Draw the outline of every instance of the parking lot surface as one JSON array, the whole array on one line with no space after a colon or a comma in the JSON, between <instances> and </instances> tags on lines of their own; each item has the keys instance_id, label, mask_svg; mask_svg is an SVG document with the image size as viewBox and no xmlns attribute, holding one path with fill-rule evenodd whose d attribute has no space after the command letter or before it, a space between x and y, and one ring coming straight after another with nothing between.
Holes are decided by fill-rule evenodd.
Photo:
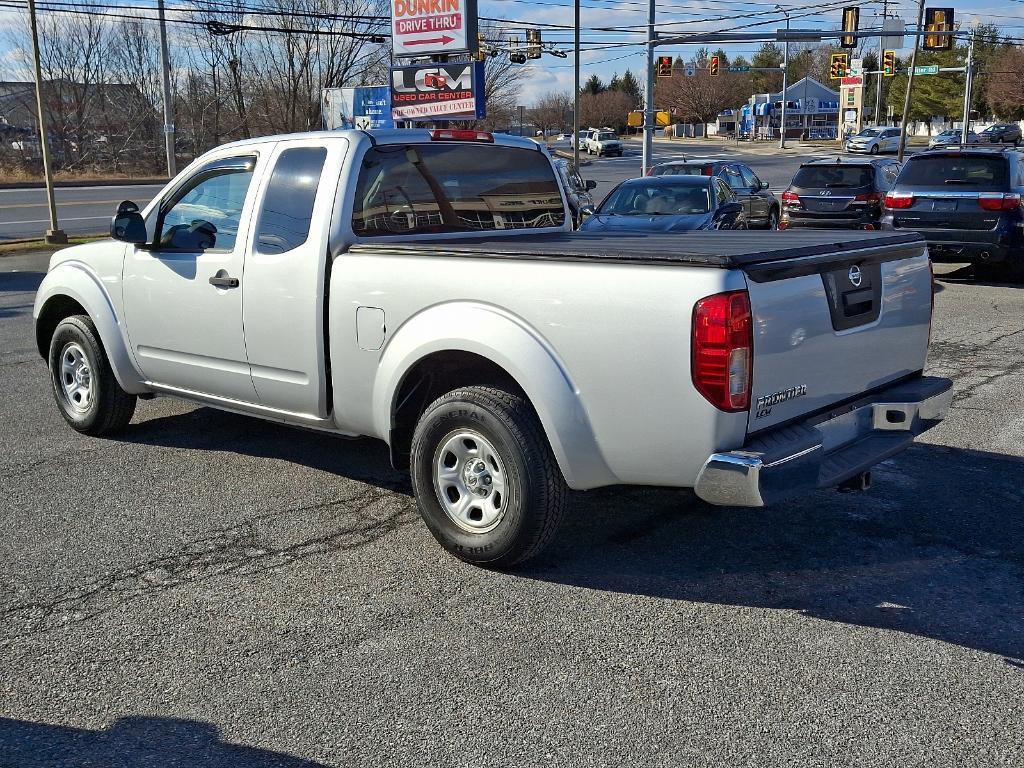
<instances>
[{"instance_id":1,"label":"parking lot surface","mask_svg":"<svg viewBox=\"0 0 1024 768\"><path fill-rule=\"evenodd\" d=\"M1020 708L1024 687L1024 287L973 282L968 269L941 268L930 369L956 379L952 415L913 448L877 468L872 490L847 496L829 490L764 510L713 508L682 491L629 488L580 493L564 530L542 557L506 574L457 563L441 551L417 517L406 476L391 469L382 443L322 436L165 399L140 403L131 427L117 439L83 438L64 424L53 403L45 367L35 349L30 308L47 256L0 257L0 500L0 766L426 766L1021 765L1024 761Z\"/></svg>"}]
</instances>

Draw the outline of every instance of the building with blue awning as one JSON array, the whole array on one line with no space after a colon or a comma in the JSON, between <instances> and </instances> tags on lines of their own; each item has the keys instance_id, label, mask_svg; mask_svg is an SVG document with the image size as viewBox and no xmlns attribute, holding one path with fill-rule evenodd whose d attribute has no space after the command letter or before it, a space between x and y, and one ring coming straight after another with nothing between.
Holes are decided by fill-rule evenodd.
<instances>
[{"instance_id":1,"label":"building with blue awning","mask_svg":"<svg viewBox=\"0 0 1024 768\"><path fill-rule=\"evenodd\" d=\"M738 131L741 136L763 139L778 138L784 97L786 101L787 136L814 139L833 139L837 137L840 112L840 94L811 77L806 77L786 87L785 93L753 94L747 103L736 109L725 110L717 120L718 132L727 133Z\"/></svg>"}]
</instances>

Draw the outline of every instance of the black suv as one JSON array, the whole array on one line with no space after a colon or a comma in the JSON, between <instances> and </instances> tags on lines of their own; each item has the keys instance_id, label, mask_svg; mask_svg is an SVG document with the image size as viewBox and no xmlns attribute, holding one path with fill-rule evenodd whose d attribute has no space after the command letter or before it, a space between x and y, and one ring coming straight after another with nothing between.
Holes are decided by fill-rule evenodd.
<instances>
[{"instance_id":1,"label":"black suv","mask_svg":"<svg viewBox=\"0 0 1024 768\"><path fill-rule=\"evenodd\" d=\"M836 228L874 230L880 229L883 197L895 181L900 169L899 163L890 159L853 159L837 157L803 164L796 173L792 183L782 195L782 217L779 229L806 228Z\"/></svg>"},{"instance_id":2,"label":"black suv","mask_svg":"<svg viewBox=\"0 0 1024 768\"><path fill-rule=\"evenodd\" d=\"M775 197L769 190L769 183L761 181L749 166L735 161L719 158L692 158L688 160L670 161L656 165L649 169L647 176L688 175L699 175L722 178L736 194L736 201L743 205L746 218L751 228L760 228L772 230L779 228L780 209Z\"/></svg>"},{"instance_id":3,"label":"black suv","mask_svg":"<svg viewBox=\"0 0 1024 768\"><path fill-rule=\"evenodd\" d=\"M886 196L882 228L886 230L916 230L926 237L933 261L966 261L984 265L997 265L1016 278L1024 274L1024 240L1021 233L1024 220L1021 203L1024 192L1024 154L1009 148L985 148L973 146L968 148L932 150L917 154L908 159L891 191Z\"/></svg>"},{"instance_id":4,"label":"black suv","mask_svg":"<svg viewBox=\"0 0 1024 768\"><path fill-rule=\"evenodd\" d=\"M1018 124L995 124L982 131L978 134L982 141L993 143L1013 144L1019 146L1022 139L1022 133Z\"/></svg>"}]
</instances>

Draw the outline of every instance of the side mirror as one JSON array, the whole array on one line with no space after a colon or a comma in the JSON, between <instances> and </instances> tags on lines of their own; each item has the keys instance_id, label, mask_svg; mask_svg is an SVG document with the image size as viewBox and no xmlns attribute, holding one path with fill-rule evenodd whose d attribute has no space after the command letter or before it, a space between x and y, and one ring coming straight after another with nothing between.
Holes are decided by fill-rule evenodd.
<instances>
[{"instance_id":1,"label":"side mirror","mask_svg":"<svg viewBox=\"0 0 1024 768\"><path fill-rule=\"evenodd\" d=\"M138 245L145 244L148 238L145 223L137 205L131 201L123 201L118 207L117 212L111 221L110 234L113 239Z\"/></svg>"},{"instance_id":2,"label":"side mirror","mask_svg":"<svg viewBox=\"0 0 1024 768\"><path fill-rule=\"evenodd\" d=\"M770 186L769 182L763 181L761 181L760 185L760 189L765 190L769 190Z\"/></svg>"},{"instance_id":3,"label":"side mirror","mask_svg":"<svg viewBox=\"0 0 1024 768\"><path fill-rule=\"evenodd\" d=\"M586 190L590 191L596 188L597 184L596 180L589 179L585 181L585 186Z\"/></svg>"}]
</instances>

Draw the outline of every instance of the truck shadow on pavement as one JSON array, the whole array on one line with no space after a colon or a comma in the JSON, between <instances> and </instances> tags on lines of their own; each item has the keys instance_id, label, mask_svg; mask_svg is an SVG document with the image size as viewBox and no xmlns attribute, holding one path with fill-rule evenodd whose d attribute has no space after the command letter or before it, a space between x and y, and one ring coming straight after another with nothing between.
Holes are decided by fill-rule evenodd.
<instances>
[{"instance_id":1,"label":"truck shadow on pavement","mask_svg":"<svg viewBox=\"0 0 1024 768\"><path fill-rule=\"evenodd\" d=\"M93 730L43 724L0 717L0 765L21 768L82 768L86 766L102 766L106 768L167 768L183 766L198 768L323 768L323 764L278 752L221 741L216 726L198 721L157 717L125 717L117 720L107 729Z\"/></svg>"},{"instance_id":2,"label":"truck shadow on pavement","mask_svg":"<svg viewBox=\"0 0 1024 768\"><path fill-rule=\"evenodd\" d=\"M568 521L545 554L518 569L519 575L563 584L670 599L796 611L825 620L914 634L1016 659L1024 657L1024 459L988 453L919 444L874 470L875 488L857 495L823 491L803 499L761 510L711 507L686 492L654 489L608 489L582 494Z\"/></svg>"}]
</instances>

